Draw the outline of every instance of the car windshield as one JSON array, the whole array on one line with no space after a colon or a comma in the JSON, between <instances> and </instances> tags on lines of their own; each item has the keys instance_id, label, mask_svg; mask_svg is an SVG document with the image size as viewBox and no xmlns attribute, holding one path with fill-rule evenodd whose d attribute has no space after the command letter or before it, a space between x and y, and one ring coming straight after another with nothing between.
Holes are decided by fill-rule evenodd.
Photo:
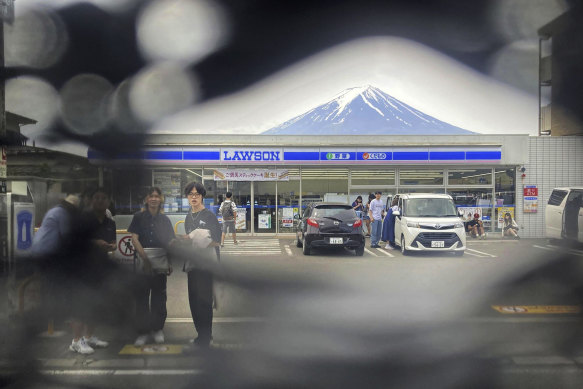
<instances>
[{"instance_id":1,"label":"car windshield","mask_svg":"<svg viewBox=\"0 0 583 389\"><path fill-rule=\"evenodd\" d=\"M409 199L404 201L404 215L411 217L458 217L455 206L451 199L443 198L416 198L414 199Z\"/></svg>"},{"instance_id":2,"label":"car windshield","mask_svg":"<svg viewBox=\"0 0 583 389\"><path fill-rule=\"evenodd\" d=\"M323 205L315 208L313 212L312 217L323 218L328 218L340 220L350 220L356 218L356 214L354 210L350 206L334 205Z\"/></svg>"}]
</instances>

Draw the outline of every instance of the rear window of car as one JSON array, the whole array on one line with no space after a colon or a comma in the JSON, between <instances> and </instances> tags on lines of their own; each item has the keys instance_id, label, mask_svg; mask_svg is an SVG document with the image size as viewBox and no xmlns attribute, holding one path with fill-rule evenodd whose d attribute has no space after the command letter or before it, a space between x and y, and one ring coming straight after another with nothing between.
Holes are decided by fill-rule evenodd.
<instances>
[{"instance_id":1,"label":"rear window of car","mask_svg":"<svg viewBox=\"0 0 583 389\"><path fill-rule=\"evenodd\" d=\"M552 205L556 206L560 205L567 194L569 192L562 190L553 190L549 199L548 204L548 205Z\"/></svg>"},{"instance_id":2,"label":"rear window of car","mask_svg":"<svg viewBox=\"0 0 583 389\"><path fill-rule=\"evenodd\" d=\"M321 217L319 218L330 217L344 220L348 219L352 219L356 218L356 213L353 208L349 206L335 205L326 205L322 206L319 206L315 208L312 214L313 217Z\"/></svg>"}]
</instances>

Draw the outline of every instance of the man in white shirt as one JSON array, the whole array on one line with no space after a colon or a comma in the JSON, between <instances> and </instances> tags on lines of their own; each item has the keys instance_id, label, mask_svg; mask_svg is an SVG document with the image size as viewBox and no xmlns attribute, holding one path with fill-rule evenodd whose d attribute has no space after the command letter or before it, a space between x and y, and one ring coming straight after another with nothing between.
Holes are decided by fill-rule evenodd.
<instances>
[{"instance_id":1,"label":"man in white shirt","mask_svg":"<svg viewBox=\"0 0 583 389\"><path fill-rule=\"evenodd\" d=\"M369 217L370 217L372 229L371 234L371 248L380 248L379 243L381 237L382 229L382 223L384 211L384 205L381 199L382 192L378 191L375 194L375 199L370 202Z\"/></svg>"}]
</instances>

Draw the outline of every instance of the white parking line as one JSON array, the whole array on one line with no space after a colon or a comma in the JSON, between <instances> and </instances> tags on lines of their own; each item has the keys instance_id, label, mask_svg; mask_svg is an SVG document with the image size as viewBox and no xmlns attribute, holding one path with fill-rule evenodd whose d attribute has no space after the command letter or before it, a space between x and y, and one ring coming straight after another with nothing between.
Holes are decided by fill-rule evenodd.
<instances>
[{"instance_id":1,"label":"white parking line","mask_svg":"<svg viewBox=\"0 0 583 389\"><path fill-rule=\"evenodd\" d=\"M392 257L394 258L395 256L389 252L383 249L376 249L377 251L382 253L383 254L387 256Z\"/></svg>"},{"instance_id":2,"label":"white parking line","mask_svg":"<svg viewBox=\"0 0 583 389\"><path fill-rule=\"evenodd\" d=\"M288 256L293 256L292 250L291 249L289 245L285 245L284 247L286 252Z\"/></svg>"},{"instance_id":3,"label":"white parking line","mask_svg":"<svg viewBox=\"0 0 583 389\"><path fill-rule=\"evenodd\" d=\"M583 256L583 252L573 249L565 250L560 247L551 245L547 245L547 247L537 245L533 245L533 247L545 250L554 252L560 254L570 254L578 256Z\"/></svg>"},{"instance_id":4,"label":"white parking line","mask_svg":"<svg viewBox=\"0 0 583 389\"><path fill-rule=\"evenodd\" d=\"M466 248L466 252L469 251L471 251L480 254L490 257L495 258L498 256L487 253L472 249L468 248Z\"/></svg>"},{"instance_id":5,"label":"white parking line","mask_svg":"<svg viewBox=\"0 0 583 389\"><path fill-rule=\"evenodd\" d=\"M371 255L375 257L378 257L378 255L377 255L370 250L366 248L365 247L365 251Z\"/></svg>"},{"instance_id":6,"label":"white parking line","mask_svg":"<svg viewBox=\"0 0 583 389\"><path fill-rule=\"evenodd\" d=\"M569 248L569 251L579 254L583 254L583 252L582 250L572 249L574 248ZM548 244L545 246L558 249L564 249L564 247L557 246L555 245Z\"/></svg>"},{"instance_id":7,"label":"white parking line","mask_svg":"<svg viewBox=\"0 0 583 389\"><path fill-rule=\"evenodd\" d=\"M123 376L146 375L150 376L157 375L197 375L202 373L202 370L188 369L171 369L157 370L153 369L149 370L145 369L141 370L78 370L40 370L39 373L44 375L85 376L101 376L110 375Z\"/></svg>"},{"instance_id":8,"label":"white parking line","mask_svg":"<svg viewBox=\"0 0 583 389\"><path fill-rule=\"evenodd\" d=\"M474 256L477 257L484 258L487 256L481 255L480 255L469 252L466 250L465 254L468 255Z\"/></svg>"}]
</instances>

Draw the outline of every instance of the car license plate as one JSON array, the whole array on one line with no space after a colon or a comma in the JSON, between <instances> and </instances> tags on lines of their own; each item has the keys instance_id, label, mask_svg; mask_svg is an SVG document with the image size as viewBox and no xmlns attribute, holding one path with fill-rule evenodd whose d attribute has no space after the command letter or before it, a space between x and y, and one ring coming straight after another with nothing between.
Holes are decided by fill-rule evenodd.
<instances>
[{"instance_id":1,"label":"car license plate","mask_svg":"<svg viewBox=\"0 0 583 389\"><path fill-rule=\"evenodd\" d=\"M343 239L341 238L330 238L330 244L341 244L343 243Z\"/></svg>"},{"instance_id":2,"label":"car license plate","mask_svg":"<svg viewBox=\"0 0 583 389\"><path fill-rule=\"evenodd\" d=\"M434 248L444 248L444 241L432 241L431 243L431 247Z\"/></svg>"}]
</instances>

